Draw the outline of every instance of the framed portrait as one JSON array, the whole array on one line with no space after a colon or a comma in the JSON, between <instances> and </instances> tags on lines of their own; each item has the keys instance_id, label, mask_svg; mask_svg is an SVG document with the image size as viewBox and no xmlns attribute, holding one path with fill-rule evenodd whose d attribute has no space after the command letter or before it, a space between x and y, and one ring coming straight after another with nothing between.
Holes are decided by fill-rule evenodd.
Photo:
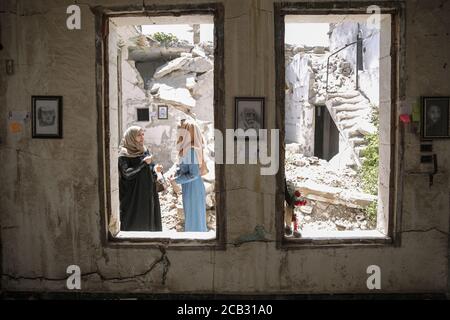
<instances>
[{"instance_id":1,"label":"framed portrait","mask_svg":"<svg viewBox=\"0 0 450 320\"><path fill-rule=\"evenodd\" d=\"M450 97L422 97L421 120L422 125L421 132L422 139L427 140L431 139L450 138Z\"/></svg>"},{"instance_id":2,"label":"framed portrait","mask_svg":"<svg viewBox=\"0 0 450 320\"><path fill-rule=\"evenodd\" d=\"M158 105L158 119L168 119L168 106L166 105Z\"/></svg>"},{"instance_id":3,"label":"framed portrait","mask_svg":"<svg viewBox=\"0 0 450 320\"><path fill-rule=\"evenodd\" d=\"M32 96L32 108L31 112L32 116L32 138L62 138L62 96Z\"/></svg>"},{"instance_id":4,"label":"framed portrait","mask_svg":"<svg viewBox=\"0 0 450 320\"><path fill-rule=\"evenodd\" d=\"M235 129L242 129L245 131L249 129L255 129L258 136L259 136L259 129L265 129L265 120L264 116L265 100L263 97L235 97Z\"/></svg>"}]
</instances>

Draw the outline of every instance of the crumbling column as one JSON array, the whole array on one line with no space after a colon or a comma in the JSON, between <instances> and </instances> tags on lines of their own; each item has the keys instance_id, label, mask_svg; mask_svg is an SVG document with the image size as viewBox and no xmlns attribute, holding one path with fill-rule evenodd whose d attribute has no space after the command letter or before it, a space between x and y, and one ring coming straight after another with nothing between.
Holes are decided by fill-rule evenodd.
<instances>
[{"instance_id":1,"label":"crumbling column","mask_svg":"<svg viewBox=\"0 0 450 320\"><path fill-rule=\"evenodd\" d=\"M194 45L199 44L200 42L200 25L198 24L194 24L192 25L193 33L193 41Z\"/></svg>"}]
</instances>

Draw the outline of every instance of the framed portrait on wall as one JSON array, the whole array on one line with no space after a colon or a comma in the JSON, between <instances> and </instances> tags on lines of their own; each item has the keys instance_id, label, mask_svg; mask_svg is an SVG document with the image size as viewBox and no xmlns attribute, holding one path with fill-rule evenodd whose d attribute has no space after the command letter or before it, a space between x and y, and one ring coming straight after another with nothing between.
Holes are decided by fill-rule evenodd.
<instances>
[{"instance_id":1,"label":"framed portrait on wall","mask_svg":"<svg viewBox=\"0 0 450 320\"><path fill-rule=\"evenodd\" d=\"M62 96L32 96L32 108L31 112L32 116L32 138L56 138L58 139L62 138L62 123L63 125L62 116Z\"/></svg>"},{"instance_id":2,"label":"framed portrait on wall","mask_svg":"<svg viewBox=\"0 0 450 320\"><path fill-rule=\"evenodd\" d=\"M264 117L265 99L262 97L235 97L235 129L242 129L245 131L249 129L255 129L258 136L259 134L259 129L264 129Z\"/></svg>"},{"instance_id":3,"label":"framed portrait on wall","mask_svg":"<svg viewBox=\"0 0 450 320\"><path fill-rule=\"evenodd\" d=\"M158 119L168 120L168 106L166 105L158 105L158 111L157 116L158 114Z\"/></svg>"},{"instance_id":4,"label":"framed portrait on wall","mask_svg":"<svg viewBox=\"0 0 450 320\"><path fill-rule=\"evenodd\" d=\"M431 139L450 138L450 97L422 97L421 100L421 121L422 125L421 132L422 139L427 140Z\"/></svg>"}]
</instances>

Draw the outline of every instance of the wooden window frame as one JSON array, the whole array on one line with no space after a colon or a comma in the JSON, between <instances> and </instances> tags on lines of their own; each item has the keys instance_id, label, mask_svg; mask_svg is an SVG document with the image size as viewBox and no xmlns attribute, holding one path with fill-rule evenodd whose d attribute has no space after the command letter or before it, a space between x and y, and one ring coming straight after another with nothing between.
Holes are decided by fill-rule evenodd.
<instances>
[{"instance_id":1,"label":"wooden window frame","mask_svg":"<svg viewBox=\"0 0 450 320\"><path fill-rule=\"evenodd\" d=\"M216 177L215 182L216 216L216 238L211 240L157 238L131 239L119 239L112 236L108 229L111 212L111 196L109 146L110 146L109 107L108 42L109 31L108 26L109 19L120 17L165 16L174 16L208 14L213 16L214 22L214 40L215 44L214 55L214 122L215 128L225 132L224 59L224 6L220 3L204 3L206 4L166 5L146 5L142 6L134 5L115 7L105 7L101 6L93 7L92 10L95 15L96 77L96 100L98 112L98 152L99 174L99 195L100 203L101 241L104 247L132 247L159 248L163 247L177 249L211 249L226 250L226 231L224 173L224 165L215 164Z\"/></svg>"},{"instance_id":2,"label":"wooden window frame","mask_svg":"<svg viewBox=\"0 0 450 320\"><path fill-rule=\"evenodd\" d=\"M403 165L402 164L403 145L402 130L397 130L399 126L397 119L397 107L400 101L404 99L406 93L404 82L404 74L405 52L403 49L405 40L405 1L385 1L363 2L337 1L333 2L288 2L274 3L275 64L276 84L276 127L280 129L280 166L276 178L277 183L276 192L276 215L275 220L277 249L296 249L353 246L401 246L400 232L402 205ZM284 234L284 208L285 196L284 192L285 166L285 54L284 46L285 42L285 15L292 15L366 14L367 7L374 4L380 7L382 14L391 14L391 100L390 166L389 191L390 195L388 207L389 212L388 219L387 236L383 238L348 238L294 239L287 239Z\"/></svg>"}]
</instances>

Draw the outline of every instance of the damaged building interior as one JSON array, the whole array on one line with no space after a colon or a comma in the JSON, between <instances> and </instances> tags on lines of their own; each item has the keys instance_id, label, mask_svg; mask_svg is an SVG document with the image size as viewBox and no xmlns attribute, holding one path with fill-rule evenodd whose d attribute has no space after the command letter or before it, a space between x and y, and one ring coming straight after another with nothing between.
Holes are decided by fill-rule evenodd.
<instances>
[{"instance_id":1,"label":"damaged building interior","mask_svg":"<svg viewBox=\"0 0 450 320\"><path fill-rule=\"evenodd\" d=\"M36 296L80 293L105 297L179 295L212 297L263 296L273 297L341 295L367 296L406 295L444 299L450 298L449 262L450 184L450 0L366 1L189 0L96 0L80 3L69 0L7 0L0 2L0 162L0 296L13 299L24 293Z\"/></svg>"}]
</instances>

